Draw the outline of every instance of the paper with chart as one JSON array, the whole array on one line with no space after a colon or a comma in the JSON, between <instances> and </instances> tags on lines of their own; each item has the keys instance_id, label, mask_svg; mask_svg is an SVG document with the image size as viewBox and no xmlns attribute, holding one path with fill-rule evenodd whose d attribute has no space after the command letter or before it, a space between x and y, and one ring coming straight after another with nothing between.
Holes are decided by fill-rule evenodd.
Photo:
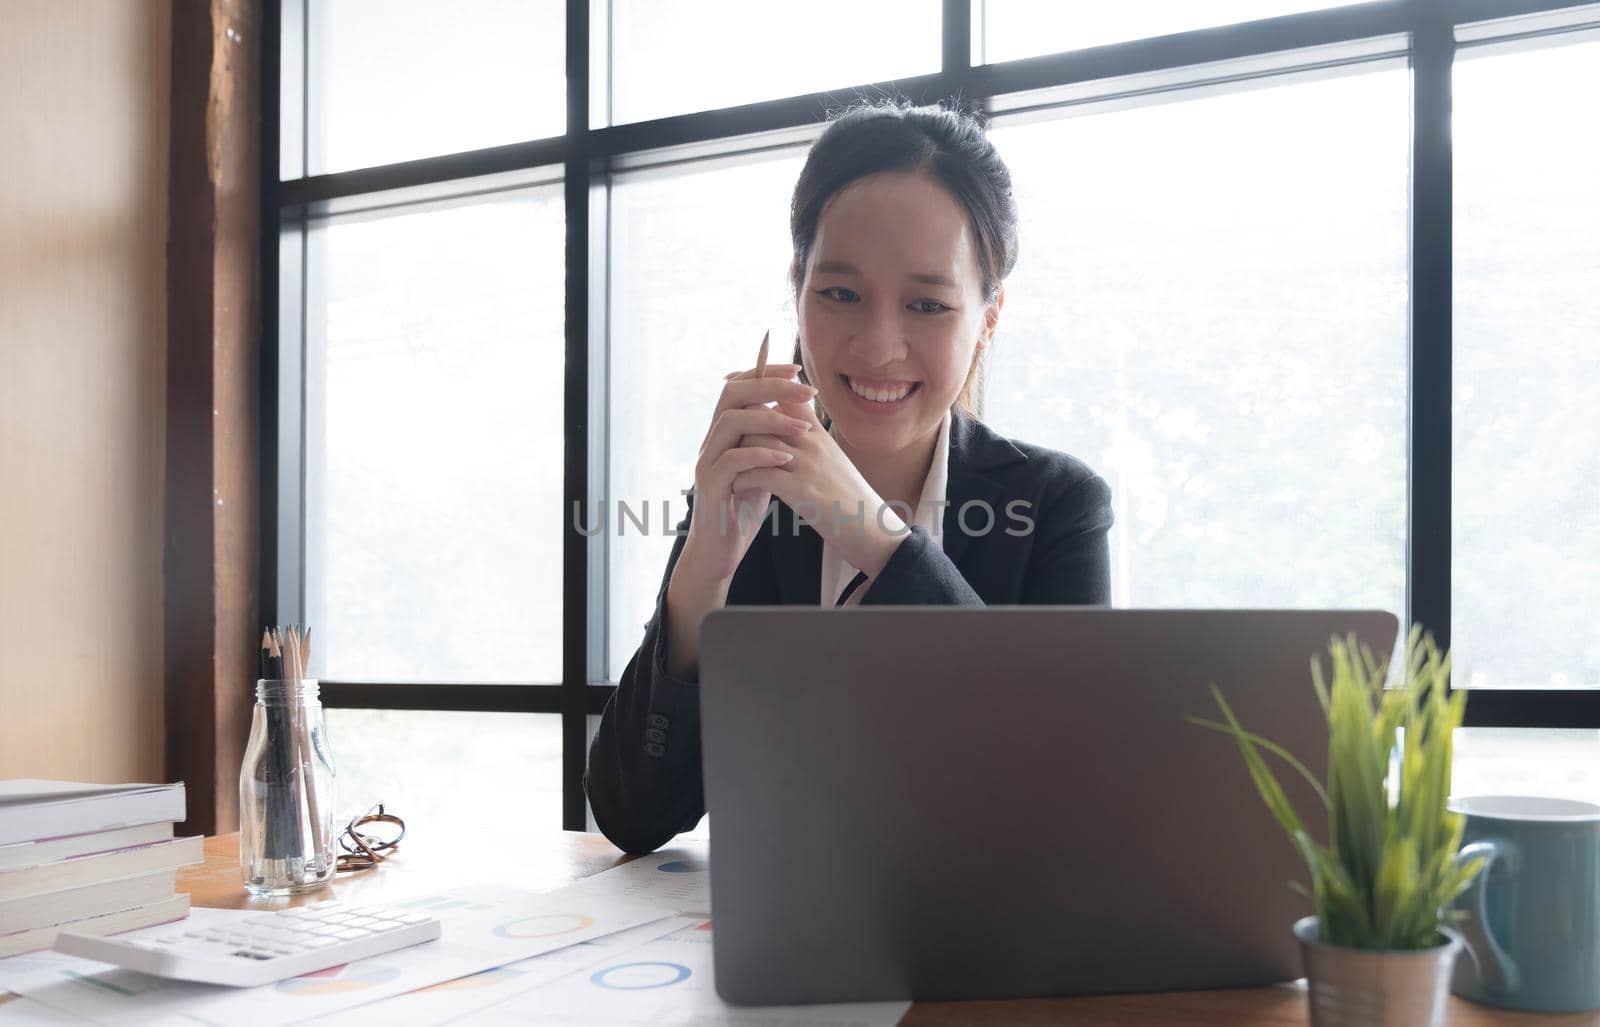
<instances>
[{"instance_id":1,"label":"paper with chart","mask_svg":"<svg viewBox=\"0 0 1600 1027\"><path fill-rule=\"evenodd\" d=\"M706 921L618 955L613 959L473 1014L470 1023L495 1027L518 1027L532 1023L579 1027L645 1025L694 1025L698 1027L894 1027L910 1007L910 1002L897 1002L757 1007L732 1007L714 992L711 922Z\"/></svg>"},{"instance_id":2,"label":"paper with chart","mask_svg":"<svg viewBox=\"0 0 1600 1027\"><path fill-rule=\"evenodd\" d=\"M671 847L576 882L571 887L589 894L623 900L642 901L657 904L677 915L705 918L711 915L708 847L705 841L683 840Z\"/></svg>"},{"instance_id":3,"label":"paper with chart","mask_svg":"<svg viewBox=\"0 0 1600 1027\"><path fill-rule=\"evenodd\" d=\"M661 906L662 913L678 913L677 919L642 926L471 977L389 999L363 1009L362 1016L373 1015L386 1025L438 1024L451 1017L429 1018L432 1010L459 1002L456 1018L546 984L591 963L603 961L611 948L625 949L703 921L710 905L707 847L705 841L683 840L671 847L592 876L568 886L574 892L599 898L645 902Z\"/></svg>"},{"instance_id":4,"label":"paper with chart","mask_svg":"<svg viewBox=\"0 0 1600 1027\"><path fill-rule=\"evenodd\" d=\"M576 892L569 887L540 895L504 886L476 885L384 905L426 912L442 921L443 937L436 941L257 988L236 989L166 980L121 970L76 975L70 972L45 984L29 983L18 989L29 998L113 1027L198 1022L225 1027L270 1027L309 1019L505 965L591 939L664 918L660 906Z\"/></svg>"},{"instance_id":5,"label":"paper with chart","mask_svg":"<svg viewBox=\"0 0 1600 1027\"><path fill-rule=\"evenodd\" d=\"M89 974L111 969L109 964L59 953L46 949L0 959L0 991L20 993L29 983L36 986L60 979L66 971ZM264 915L261 911L192 907L186 919L123 933L117 937L131 940L151 939L229 923Z\"/></svg>"},{"instance_id":6,"label":"paper with chart","mask_svg":"<svg viewBox=\"0 0 1600 1027\"><path fill-rule=\"evenodd\" d=\"M693 917L674 917L591 940L463 978L453 980L362 1006L356 1014L364 1021L384 1027L431 1027L460 1019L470 1022L474 1013L527 991L550 983L576 971L595 966L644 943L697 923ZM344 1011L313 1022L332 1026L336 1021L347 1024Z\"/></svg>"}]
</instances>

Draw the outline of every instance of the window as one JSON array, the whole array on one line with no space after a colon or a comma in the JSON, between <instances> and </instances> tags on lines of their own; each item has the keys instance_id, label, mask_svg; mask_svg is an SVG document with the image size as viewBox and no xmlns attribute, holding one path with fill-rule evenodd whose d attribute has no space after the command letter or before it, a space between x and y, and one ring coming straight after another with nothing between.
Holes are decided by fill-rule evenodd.
<instances>
[{"instance_id":1,"label":"window","mask_svg":"<svg viewBox=\"0 0 1600 1027\"><path fill-rule=\"evenodd\" d=\"M609 0L610 14L613 124L628 123L873 82L901 79L940 70L940 5L938 0L879 0L866 4L842 0L813 0L803 6L750 3L745 0Z\"/></svg>"},{"instance_id":2,"label":"window","mask_svg":"<svg viewBox=\"0 0 1600 1027\"><path fill-rule=\"evenodd\" d=\"M564 131L564 4L556 0L390 0L305 0L308 173L325 174L557 135Z\"/></svg>"},{"instance_id":3,"label":"window","mask_svg":"<svg viewBox=\"0 0 1600 1027\"><path fill-rule=\"evenodd\" d=\"M1063 3L1053 0L975 0L974 56L977 63L998 62L1105 45L1340 6L1327 0L1142 0L1121 4Z\"/></svg>"},{"instance_id":4,"label":"window","mask_svg":"<svg viewBox=\"0 0 1600 1027\"><path fill-rule=\"evenodd\" d=\"M1251 0L1103 5L907 0L772 14L736 4L465 0L445 15L421 0L278 1L267 8L281 32L268 57L266 159L278 234L265 246L267 391L266 619L309 623L349 804L410 801L412 815L445 808L453 781L490 782L519 813L583 828L586 741L651 612L722 372L749 365L768 328L780 361L793 346L786 203L805 152L830 110L890 91L984 110L1018 186L1023 246L980 405L998 430L1080 455L1113 483L1115 600L1121 605L1374 605L1419 618L1452 644L1470 701L1457 792L1541 786L1561 775L1532 757L1559 747L1585 766L1600 719L1599 584L1579 572L1600 558L1600 363L1598 149L1581 125L1600 82L1600 13L1557 1ZM1587 769L1561 788L1592 789Z\"/></svg>"},{"instance_id":5,"label":"window","mask_svg":"<svg viewBox=\"0 0 1600 1027\"><path fill-rule=\"evenodd\" d=\"M610 457L607 498L609 553L608 678L615 681L639 644L643 626L651 615L674 538L670 533L687 511L682 491L693 486L698 447L708 428L724 373L753 366L763 333L772 328L771 361L789 361L796 330L786 277L790 256L786 206L803 157L787 152L775 158L719 168L673 172L637 172L617 177L612 190ZM624 504L636 515L643 510L646 531L620 512Z\"/></svg>"},{"instance_id":6,"label":"window","mask_svg":"<svg viewBox=\"0 0 1600 1027\"><path fill-rule=\"evenodd\" d=\"M314 223L309 227L306 264L305 619L315 630L313 674L331 680L465 682L560 681L560 579L547 571L560 562L562 393L561 252L563 217L559 187L544 186L432 210Z\"/></svg>"},{"instance_id":7,"label":"window","mask_svg":"<svg viewBox=\"0 0 1600 1027\"><path fill-rule=\"evenodd\" d=\"M438 841L441 825L460 822L452 813L468 790L481 797L483 805L497 814L482 825L483 844L492 848L495 826L506 821L557 824L561 808L561 725L559 716L500 712L426 711L384 709L328 709L324 715L335 761L339 825L381 802L408 821L408 847Z\"/></svg>"},{"instance_id":8,"label":"window","mask_svg":"<svg viewBox=\"0 0 1600 1027\"><path fill-rule=\"evenodd\" d=\"M1455 207L1455 355L1452 422L1455 454L1452 591L1462 683L1475 688L1600 689L1600 495L1600 209L1600 136L1575 128L1591 119L1600 87L1600 41L1457 60L1454 77Z\"/></svg>"},{"instance_id":9,"label":"window","mask_svg":"<svg viewBox=\"0 0 1600 1027\"><path fill-rule=\"evenodd\" d=\"M1455 733L1452 794L1458 796L1485 795L1538 795L1600 803L1600 731L1568 729L1525 730L1497 728L1461 728Z\"/></svg>"},{"instance_id":10,"label":"window","mask_svg":"<svg viewBox=\"0 0 1600 1027\"><path fill-rule=\"evenodd\" d=\"M1112 539L1114 603L1125 606L1405 607L1408 80L1403 68L1009 127L1003 118L990 131L1013 172L1022 226L1019 255L989 372L984 405L999 431L1076 454L1107 478L1117 507Z\"/></svg>"}]
</instances>

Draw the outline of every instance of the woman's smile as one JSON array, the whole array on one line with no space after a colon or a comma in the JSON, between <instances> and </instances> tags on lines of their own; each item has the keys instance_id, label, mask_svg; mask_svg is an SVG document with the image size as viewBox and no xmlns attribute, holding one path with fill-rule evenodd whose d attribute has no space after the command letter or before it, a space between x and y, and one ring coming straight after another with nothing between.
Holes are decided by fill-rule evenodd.
<instances>
[{"instance_id":1,"label":"woman's smile","mask_svg":"<svg viewBox=\"0 0 1600 1027\"><path fill-rule=\"evenodd\" d=\"M915 380L874 378L840 374L839 377L851 394L877 412L885 412L900 408L908 398L920 388L921 382Z\"/></svg>"}]
</instances>

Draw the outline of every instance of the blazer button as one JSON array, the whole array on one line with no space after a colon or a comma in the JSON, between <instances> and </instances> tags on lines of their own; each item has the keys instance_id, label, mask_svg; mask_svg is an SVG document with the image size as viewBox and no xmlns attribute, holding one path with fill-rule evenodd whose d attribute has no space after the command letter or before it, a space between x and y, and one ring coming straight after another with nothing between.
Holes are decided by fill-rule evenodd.
<instances>
[{"instance_id":1,"label":"blazer button","mask_svg":"<svg viewBox=\"0 0 1600 1027\"><path fill-rule=\"evenodd\" d=\"M663 745L655 742L650 742L644 746L646 753L652 757L658 758L664 755L665 749Z\"/></svg>"},{"instance_id":2,"label":"blazer button","mask_svg":"<svg viewBox=\"0 0 1600 1027\"><path fill-rule=\"evenodd\" d=\"M663 730L669 727L669 721L666 716L658 714L650 714L647 718L647 723L649 727Z\"/></svg>"},{"instance_id":3,"label":"blazer button","mask_svg":"<svg viewBox=\"0 0 1600 1027\"><path fill-rule=\"evenodd\" d=\"M667 740L665 732L657 729L652 728L646 730L644 734L646 740L650 742L663 743Z\"/></svg>"}]
</instances>

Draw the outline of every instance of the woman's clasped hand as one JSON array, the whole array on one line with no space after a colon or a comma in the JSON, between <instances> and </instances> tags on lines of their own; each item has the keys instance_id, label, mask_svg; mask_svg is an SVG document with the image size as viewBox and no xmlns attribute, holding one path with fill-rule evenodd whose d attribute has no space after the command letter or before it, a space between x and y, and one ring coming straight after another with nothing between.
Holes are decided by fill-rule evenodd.
<instances>
[{"instance_id":1,"label":"woman's clasped hand","mask_svg":"<svg viewBox=\"0 0 1600 1027\"><path fill-rule=\"evenodd\" d=\"M731 373L717 401L696 465L694 505L682 560L690 562L709 578L730 579L763 524L773 496L789 506L855 567L874 577L887 561L909 528L893 507L887 507L818 418L812 399L819 390L796 379L801 366L785 362Z\"/></svg>"}]
</instances>

